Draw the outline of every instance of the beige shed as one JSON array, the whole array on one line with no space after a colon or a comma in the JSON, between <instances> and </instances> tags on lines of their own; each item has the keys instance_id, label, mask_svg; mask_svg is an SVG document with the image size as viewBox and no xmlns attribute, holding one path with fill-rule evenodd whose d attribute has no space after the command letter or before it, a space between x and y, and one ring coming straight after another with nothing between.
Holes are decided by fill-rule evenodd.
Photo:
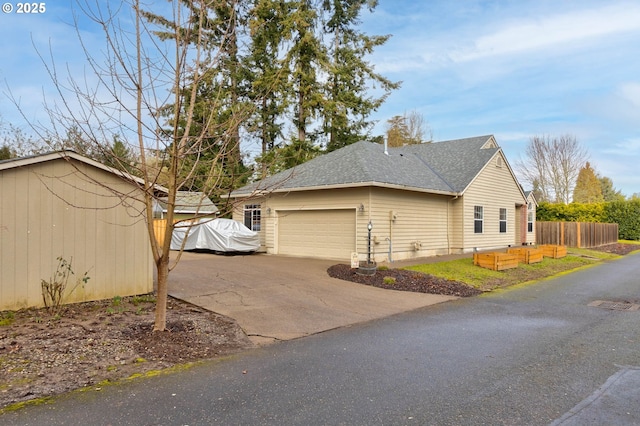
<instances>
[{"instance_id":1,"label":"beige shed","mask_svg":"<svg viewBox=\"0 0 640 426\"><path fill-rule=\"evenodd\" d=\"M5 310L44 306L40 280L47 280L56 272L59 257L69 261L76 275L70 279L69 288L86 272L90 278L86 285L78 287L62 301L68 303L96 300L147 293L153 291L153 260L143 213L144 207L138 186L119 172L71 151L64 151L0 162L0 310Z\"/></svg>"}]
</instances>

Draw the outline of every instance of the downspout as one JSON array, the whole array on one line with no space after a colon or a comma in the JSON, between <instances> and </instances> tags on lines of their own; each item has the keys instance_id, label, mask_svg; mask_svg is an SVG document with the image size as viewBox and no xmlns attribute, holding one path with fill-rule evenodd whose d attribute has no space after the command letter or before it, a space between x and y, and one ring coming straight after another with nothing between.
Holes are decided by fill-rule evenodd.
<instances>
[{"instance_id":1,"label":"downspout","mask_svg":"<svg viewBox=\"0 0 640 426\"><path fill-rule=\"evenodd\" d=\"M390 237L387 237L386 240L389 241L389 254L388 252L389 263L391 263L393 262L392 255L392 241Z\"/></svg>"},{"instance_id":2,"label":"downspout","mask_svg":"<svg viewBox=\"0 0 640 426\"><path fill-rule=\"evenodd\" d=\"M460 195L456 195L451 199L447 202L447 253L452 255L451 248L450 235L451 231L450 214L450 203L458 199Z\"/></svg>"}]
</instances>

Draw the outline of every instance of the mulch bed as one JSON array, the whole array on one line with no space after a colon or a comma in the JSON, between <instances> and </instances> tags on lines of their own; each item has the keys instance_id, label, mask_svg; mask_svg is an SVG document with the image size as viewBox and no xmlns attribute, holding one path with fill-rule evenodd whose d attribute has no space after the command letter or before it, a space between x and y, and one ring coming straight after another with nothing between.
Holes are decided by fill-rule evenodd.
<instances>
[{"instance_id":1,"label":"mulch bed","mask_svg":"<svg viewBox=\"0 0 640 426\"><path fill-rule=\"evenodd\" d=\"M399 269L378 270L374 275L362 275L358 274L356 269L352 269L350 265L342 264L338 264L330 267L327 271L330 277L386 289L455 296L464 297L474 296L482 293L482 291L461 282L445 279L422 273ZM385 277L395 278L395 282L388 284L384 282Z\"/></svg>"}]
</instances>

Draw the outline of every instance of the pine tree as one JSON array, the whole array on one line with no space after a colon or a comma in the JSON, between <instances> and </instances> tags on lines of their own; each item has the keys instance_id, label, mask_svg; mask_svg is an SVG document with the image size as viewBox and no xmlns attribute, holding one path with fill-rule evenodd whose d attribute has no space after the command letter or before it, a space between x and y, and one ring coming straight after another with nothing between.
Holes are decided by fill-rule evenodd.
<instances>
[{"instance_id":1,"label":"pine tree","mask_svg":"<svg viewBox=\"0 0 640 426\"><path fill-rule=\"evenodd\" d=\"M323 26L331 36L332 43L327 48L330 59L326 73L330 76L325 88L323 111L323 133L328 138L327 151L332 151L361 140L368 139L373 123L367 120L370 114L378 109L386 99L391 91L399 87L399 83L393 83L374 71L373 67L363 59L377 47L385 43L391 36L369 36L358 30L362 8L367 7L372 12L378 2L369 0L324 0L322 7L328 19ZM384 94L378 98L368 95L371 84L384 89Z\"/></svg>"},{"instance_id":2,"label":"pine tree","mask_svg":"<svg viewBox=\"0 0 640 426\"><path fill-rule=\"evenodd\" d=\"M576 182L573 194L573 201L579 203L594 203L603 201L603 197L600 182L597 177L589 162L586 162L585 166L580 169Z\"/></svg>"},{"instance_id":3,"label":"pine tree","mask_svg":"<svg viewBox=\"0 0 640 426\"><path fill-rule=\"evenodd\" d=\"M243 162L240 146L240 127L247 117L247 109L241 89L240 81L244 71L239 57L238 36L243 21L237 1L231 0L214 0L203 3L195 0L179 0L191 13L192 20L176 31L174 24L161 16L148 13L144 13L145 19L167 29L155 33L162 39L174 38L179 34L203 52L198 68L191 71L198 74L197 85L188 82L174 89L181 93L180 105L167 105L157 113L171 123L178 123L179 129L164 129L161 133L167 137L180 139L185 133L198 137L190 156L185 158L180 165L186 178L183 188L207 192L215 186L219 195L247 182L248 169ZM210 176L209 169L212 163L222 164L215 182L202 176ZM186 111L190 111L193 102L193 110L188 122L183 118Z\"/></svg>"}]
</instances>

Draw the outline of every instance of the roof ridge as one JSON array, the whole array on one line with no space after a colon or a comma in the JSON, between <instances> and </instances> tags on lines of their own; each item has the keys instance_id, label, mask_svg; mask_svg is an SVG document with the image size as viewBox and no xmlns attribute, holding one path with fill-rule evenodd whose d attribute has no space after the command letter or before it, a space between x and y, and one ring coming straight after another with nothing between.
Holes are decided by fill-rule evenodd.
<instances>
[{"instance_id":1,"label":"roof ridge","mask_svg":"<svg viewBox=\"0 0 640 426\"><path fill-rule=\"evenodd\" d=\"M424 159L416 153L412 154L422 163L426 166L439 178L450 188L452 192L456 192L455 188L437 171Z\"/></svg>"}]
</instances>

